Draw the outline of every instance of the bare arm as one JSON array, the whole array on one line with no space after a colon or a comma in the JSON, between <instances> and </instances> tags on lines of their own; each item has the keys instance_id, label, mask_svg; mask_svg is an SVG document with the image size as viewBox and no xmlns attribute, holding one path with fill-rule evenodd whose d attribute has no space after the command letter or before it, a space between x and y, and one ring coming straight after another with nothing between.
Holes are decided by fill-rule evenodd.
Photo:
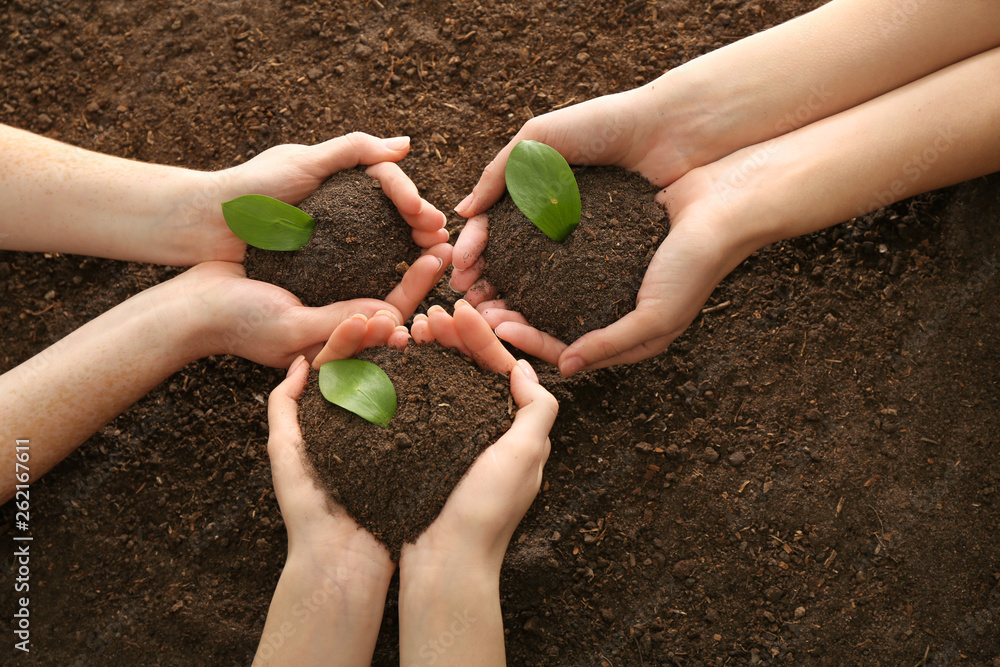
<instances>
[{"instance_id":1,"label":"bare arm","mask_svg":"<svg viewBox=\"0 0 1000 667\"><path fill-rule=\"evenodd\" d=\"M531 119L485 169L472 194L455 209L467 218L487 210L504 192L504 170L510 149L521 139L534 139L554 146L573 164L615 164L641 173L657 186L665 187L690 170L717 160L735 151L781 135L864 102L966 58L1000 46L1000 4L991 0L917 0L910 4L892 0L834 0L812 12L688 62L640 88L588 101ZM472 267L486 232L458 239L455 265L460 271ZM477 271L454 286L465 290L478 275Z\"/></svg>"},{"instance_id":2,"label":"bare arm","mask_svg":"<svg viewBox=\"0 0 1000 667\"><path fill-rule=\"evenodd\" d=\"M1000 47L965 60L866 103L767 142L752 146L689 173L658 195L671 214L671 231L651 262L639 293L636 310L607 328L587 334L566 348L514 322L498 326L497 334L526 351L558 362L563 373L641 360L659 353L690 324L719 281L752 252L768 243L818 230L907 197L1000 170Z\"/></svg>"},{"instance_id":3,"label":"bare arm","mask_svg":"<svg viewBox=\"0 0 1000 667\"><path fill-rule=\"evenodd\" d=\"M388 336L439 278L443 269L437 258L428 256L411 266L411 279L422 284L405 299L399 287L387 298L394 303L372 299L360 299L307 309L290 293L271 284L244 279L241 265L221 262L204 263L171 280L132 297L0 377L0 438L4 444L27 438L31 444L31 479L37 479L83 443L88 437L190 361L212 354L233 354L273 366L287 366L298 353L314 358L338 324L358 313L371 318L383 312L387 326L380 329ZM13 496L13 477L0 478L0 504ZM0 448L0 466L13 471L13 446Z\"/></svg>"},{"instance_id":4,"label":"bare arm","mask_svg":"<svg viewBox=\"0 0 1000 667\"><path fill-rule=\"evenodd\" d=\"M302 200L333 173L362 164L374 165L368 173L379 179L412 229L415 242L425 248L448 241L444 215L420 197L416 188L393 163L405 156L409 148L408 137L381 139L357 132L311 146L287 145L273 147L246 163L219 172L206 172L128 160L89 151L0 124L0 226L0 249L59 252L183 266L211 260L241 262L245 246L226 226L219 204L243 194L262 193L295 204Z\"/></svg>"}]
</instances>

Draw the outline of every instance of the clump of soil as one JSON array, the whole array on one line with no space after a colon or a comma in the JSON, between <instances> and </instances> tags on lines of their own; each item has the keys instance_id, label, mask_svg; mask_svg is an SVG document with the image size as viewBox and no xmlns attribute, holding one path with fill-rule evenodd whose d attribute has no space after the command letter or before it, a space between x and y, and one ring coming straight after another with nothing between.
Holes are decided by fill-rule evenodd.
<instances>
[{"instance_id":1,"label":"clump of soil","mask_svg":"<svg viewBox=\"0 0 1000 667\"><path fill-rule=\"evenodd\" d=\"M571 342L587 332L610 325L632 310L647 266L670 227L666 214L652 199L658 190L637 173L613 167L582 168L576 173L582 199L582 215L579 227L562 243L551 240L531 223L507 195L490 212L490 241L484 253L486 268L484 274L510 309L522 313L533 326L566 342Z\"/></svg>"},{"instance_id":2,"label":"clump of soil","mask_svg":"<svg viewBox=\"0 0 1000 667\"><path fill-rule=\"evenodd\" d=\"M270 251L249 247L244 262L248 277L276 284L292 292L307 306L317 306L358 298L382 298L394 287L408 266L419 257L420 249L412 240L410 228L387 195L382 192L379 182L358 169L336 173L298 206L316 220L316 228L309 242L301 250L288 252Z\"/></svg>"},{"instance_id":3,"label":"clump of soil","mask_svg":"<svg viewBox=\"0 0 1000 667\"><path fill-rule=\"evenodd\" d=\"M389 348L372 348L357 355L380 366L396 386L398 410L387 428L381 428L325 400L318 387L317 373L313 372L300 400L300 423L314 473L331 494L365 528L388 547L396 561L403 543L415 541L441 510L451 492L481 452L508 430L511 423L509 382L505 377L479 368L465 356L437 344L411 345L403 352Z\"/></svg>"}]
</instances>

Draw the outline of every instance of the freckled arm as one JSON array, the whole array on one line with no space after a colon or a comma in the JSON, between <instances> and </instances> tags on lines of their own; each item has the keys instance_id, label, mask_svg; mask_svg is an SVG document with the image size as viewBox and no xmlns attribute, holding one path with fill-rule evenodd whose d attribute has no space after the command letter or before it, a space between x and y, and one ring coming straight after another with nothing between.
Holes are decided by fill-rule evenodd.
<instances>
[{"instance_id":1,"label":"freckled arm","mask_svg":"<svg viewBox=\"0 0 1000 667\"><path fill-rule=\"evenodd\" d=\"M146 394L171 374L205 353L199 346L203 331L190 313L190 309L183 294L170 281L133 297L72 333L49 348L0 377L0 471L0 505L14 495L14 439L28 439L30 443L30 477L33 482L71 453L91 435Z\"/></svg>"},{"instance_id":2,"label":"freckled arm","mask_svg":"<svg viewBox=\"0 0 1000 667\"><path fill-rule=\"evenodd\" d=\"M0 249L70 253L133 261L183 265L191 264L199 246L218 244L227 231L203 224L210 205L217 206L218 189L212 187L215 174L124 159L90 151L0 124Z\"/></svg>"}]
</instances>

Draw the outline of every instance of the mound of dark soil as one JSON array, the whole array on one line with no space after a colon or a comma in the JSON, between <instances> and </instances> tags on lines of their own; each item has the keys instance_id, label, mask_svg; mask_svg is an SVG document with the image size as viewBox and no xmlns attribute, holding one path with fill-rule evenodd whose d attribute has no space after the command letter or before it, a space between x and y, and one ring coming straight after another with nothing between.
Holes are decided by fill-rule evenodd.
<instances>
[{"instance_id":1,"label":"mound of dark soil","mask_svg":"<svg viewBox=\"0 0 1000 667\"><path fill-rule=\"evenodd\" d=\"M382 298L394 287L408 266L419 257L420 248L412 242L409 227L392 202L382 191L378 181L366 175L361 168L336 173L298 206L316 220L316 229L308 244L299 250L290 252L268 251L249 246L244 263L249 278L276 284L294 293L306 306L317 306L358 298Z\"/></svg>"},{"instance_id":2,"label":"mound of dark soil","mask_svg":"<svg viewBox=\"0 0 1000 667\"><path fill-rule=\"evenodd\" d=\"M313 470L332 495L361 524L389 548L395 561L404 542L413 542L439 514L452 490L482 451L508 430L511 422L509 383L505 377L478 368L470 359L454 351L434 344L420 346L412 345L404 352L388 348L374 348L357 355L382 367L397 389L398 410L387 428L382 428L328 402L320 392L314 371L300 401L300 422Z\"/></svg>"},{"instance_id":3,"label":"mound of dark soil","mask_svg":"<svg viewBox=\"0 0 1000 667\"><path fill-rule=\"evenodd\" d=\"M484 273L510 308L523 314L532 325L569 343L587 332L608 326L633 309L645 270L669 228L667 215L652 199L658 190L638 174L614 167L577 169L582 205L582 216L580 226L562 243L554 242L534 226L507 196L490 211L490 241L484 254L487 265Z\"/></svg>"}]
</instances>

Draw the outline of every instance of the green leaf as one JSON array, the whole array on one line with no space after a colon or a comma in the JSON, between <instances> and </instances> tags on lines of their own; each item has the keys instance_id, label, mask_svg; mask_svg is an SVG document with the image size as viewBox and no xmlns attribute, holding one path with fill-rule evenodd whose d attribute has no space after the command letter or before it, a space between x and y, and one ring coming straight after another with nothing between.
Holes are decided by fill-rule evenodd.
<instances>
[{"instance_id":1,"label":"green leaf","mask_svg":"<svg viewBox=\"0 0 1000 667\"><path fill-rule=\"evenodd\" d=\"M223 214L228 226L236 236L248 244L266 250L290 251L299 249L309 241L316 224L313 218L296 207L264 195L253 194L241 196L222 204Z\"/></svg>"},{"instance_id":2,"label":"green leaf","mask_svg":"<svg viewBox=\"0 0 1000 667\"><path fill-rule=\"evenodd\" d=\"M555 241L562 242L578 226L581 215L581 202L579 190L575 177L567 161L554 149L540 142L523 140L514 147L509 156L505 171L506 186L515 204L538 228Z\"/></svg>"},{"instance_id":3,"label":"green leaf","mask_svg":"<svg viewBox=\"0 0 1000 667\"><path fill-rule=\"evenodd\" d=\"M344 408L377 425L386 427L396 412L397 406L397 398L392 382L381 368L371 362L355 359L346 359L327 362L321 366L319 373L319 384L322 395L330 402Z\"/></svg>"}]
</instances>

